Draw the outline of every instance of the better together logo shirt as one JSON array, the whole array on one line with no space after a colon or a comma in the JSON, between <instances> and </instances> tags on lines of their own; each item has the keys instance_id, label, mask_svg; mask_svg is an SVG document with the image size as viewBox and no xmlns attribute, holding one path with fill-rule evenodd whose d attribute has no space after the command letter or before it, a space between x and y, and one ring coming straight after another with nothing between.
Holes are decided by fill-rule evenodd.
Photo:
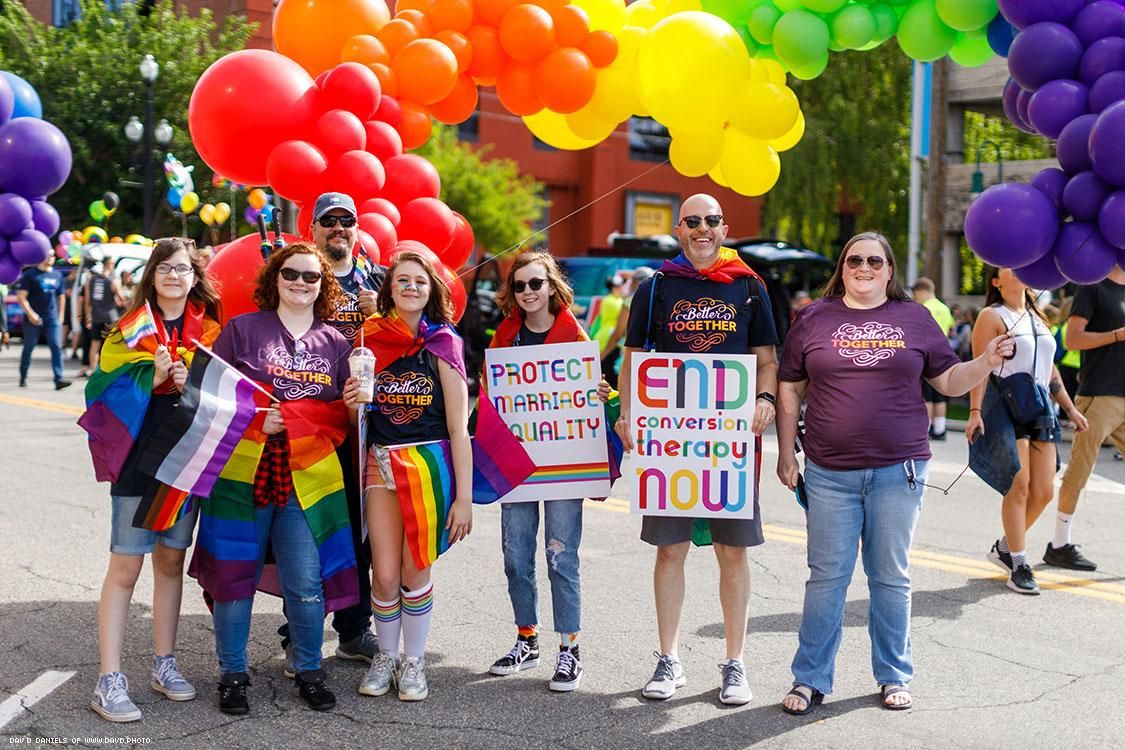
<instances>
[{"instance_id":1,"label":"better together logo shirt","mask_svg":"<svg viewBox=\"0 0 1125 750\"><path fill-rule=\"evenodd\" d=\"M376 375L368 443L383 445L397 445L448 438L448 434L440 377L434 357L423 350L417 354L400 358Z\"/></svg>"}]
</instances>

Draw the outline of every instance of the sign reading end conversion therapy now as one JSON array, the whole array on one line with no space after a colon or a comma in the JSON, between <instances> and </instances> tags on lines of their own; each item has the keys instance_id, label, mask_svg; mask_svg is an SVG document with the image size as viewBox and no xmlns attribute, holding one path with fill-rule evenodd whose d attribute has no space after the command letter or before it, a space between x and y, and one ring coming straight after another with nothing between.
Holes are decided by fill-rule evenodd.
<instances>
[{"instance_id":1,"label":"sign reading end conversion therapy now","mask_svg":"<svg viewBox=\"0 0 1125 750\"><path fill-rule=\"evenodd\" d=\"M609 470L604 406L596 395L601 375L599 353L596 343L586 342L490 349L486 351L485 373L487 396L514 435L519 438L536 466L535 472L523 483L501 498L501 502L512 502L601 497L609 494Z\"/></svg>"},{"instance_id":2,"label":"sign reading end conversion therapy now","mask_svg":"<svg viewBox=\"0 0 1125 750\"><path fill-rule=\"evenodd\" d=\"M753 518L756 456L752 427L755 402L756 358L752 355L653 353L633 353L629 423L635 445L632 466L631 511L645 515L721 518Z\"/></svg>"}]
</instances>

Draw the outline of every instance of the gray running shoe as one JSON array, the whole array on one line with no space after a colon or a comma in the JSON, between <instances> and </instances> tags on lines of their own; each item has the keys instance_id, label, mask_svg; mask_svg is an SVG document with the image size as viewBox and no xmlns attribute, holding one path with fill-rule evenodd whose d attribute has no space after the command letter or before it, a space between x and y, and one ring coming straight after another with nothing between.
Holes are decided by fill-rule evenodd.
<instances>
[{"instance_id":1,"label":"gray running shoe","mask_svg":"<svg viewBox=\"0 0 1125 750\"><path fill-rule=\"evenodd\" d=\"M128 722L139 721L142 717L142 713L128 696L128 680L122 672L111 672L100 676L94 692L94 697L91 703L91 708L105 719L114 722Z\"/></svg>"},{"instance_id":2,"label":"gray running shoe","mask_svg":"<svg viewBox=\"0 0 1125 750\"><path fill-rule=\"evenodd\" d=\"M425 671L425 657L405 657L402 662L397 675L398 696L401 701L421 701L428 697L428 686Z\"/></svg>"},{"instance_id":3,"label":"gray running shoe","mask_svg":"<svg viewBox=\"0 0 1125 750\"><path fill-rule=\"evenodd\" d=\"M295 679L296 675L296 672L293 666L292 653L294 644L290 643L284 647L285 656L284 657L284 662L283 673L286 678Z\"/></svg>"},{"instance_id":4,"label":"gray running shoe","mask_svg":"<svg viewBox=\"0 0 1125 750\"><path fill-rule=\"evenodd\" d=\"M151 677L151 687L173 701L187 701L196 698L196 690L183 676L178 669L174 655L168 656L154 656L154 662Z\"/></svg>"},{"instance_id":5,"label":"gray running shoe","mask_svg":"<svg viewBox=\"0 0 1125 750\"><path fill-rule=\"evenodd\" d=\"M743 663L736 659L730 659L725 662L720 663L719 666L722 671L722 684L720 694L720 702L727 705L744 705L750 702L752 698L751 690L746 680Z\"/></svg>"},{"instance_id":6,"label":"gray running shoe","mask_svg":"<svg viewBox=\"0 0 1125 750\"><path fill-rule=\"evenodd\" d=\"M360 635L345 642L341 640L335 651L336 657L341 659L361 661L371 664L379 649L377 638L371 631L366 630Z\"/></svg>"},{"instance_id":7,"label":"gray running shoe","mask_svg":"<svg viewBox=\"0 0 1125 750\"><path fill-rule=\"evenodd\" d=\"M681 662L678 658L657 652L652 652L659 659L653 676L644 687L642 691L643 696L650 699L663 700L672 696L678 688L686 685L686 679Z\"/></svg>"},{"instance_id":8,"label":"gray running shoe","mask_svg":"<svg viewBox=\"0 0 1125 750\"><path fill-rule=\"evenodd\" d=\"M386 694L395 682L396 671L398 666L392 657L384 653L377 654L365 676L359 685L358 692L363 695L374 696L380 696Z\"/></svg>"}]
</instances>

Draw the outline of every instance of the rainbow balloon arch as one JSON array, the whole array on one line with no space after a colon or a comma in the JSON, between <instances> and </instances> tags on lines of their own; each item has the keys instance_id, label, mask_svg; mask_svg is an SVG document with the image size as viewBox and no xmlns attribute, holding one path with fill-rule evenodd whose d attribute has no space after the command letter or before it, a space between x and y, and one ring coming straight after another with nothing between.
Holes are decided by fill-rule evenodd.
<instances>
[{"instance_id":1,"label":"rainbow balloon arch","mask_svg":"<svg viewBox=\"0 0 1125 750\"><path fill-rule=\"evenodd\" d=\"M1036 184L991 187L971 208L965 222L970 245L988 262L1037 269L1026 273L1041 287L1105 277L1125 245L1125 149L1096 144L1125 143L1125 11L1120 0L641 0L626 6L623 0L400 0L393 18L383 0L282 0L275 10L272 33L276 51L244 50L220 58L199 79L190 102L189 122L196 149L211 169L240 184L265 185L299 205L298 230L307 232L314 196L329 189L351 194L360 208L361 246L377 260L404 239L426 244L446 268L457 269L473 252L472 232L466 221L440 201L440 177L425 159L405 152L428 141L433 122L462 123L476 111L480 87L494 86L500 103L545 143L564 150L596 146L631 116L651 116L670 131L669 163L685 176L706 176L744 196L764 195L774 186L782 170L779 154L800 142L805 120L786 75L810 80L825 70L831 52L870 50L894 38L907 56L925 62L948 55L963 66L981 65L997 54L1008 56L1014 79L1005 91L1005 111L1017 126L1060 140L1060 161L1068 128L1074 158ZM1028 225L1017 245L1011 230L1014 216Z\"/></svg>"}]
</instances>

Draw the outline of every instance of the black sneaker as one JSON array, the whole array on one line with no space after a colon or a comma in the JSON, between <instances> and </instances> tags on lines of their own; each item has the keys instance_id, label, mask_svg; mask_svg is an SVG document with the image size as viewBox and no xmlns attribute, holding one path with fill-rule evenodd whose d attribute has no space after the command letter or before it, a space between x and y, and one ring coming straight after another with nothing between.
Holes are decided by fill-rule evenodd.
<instances>
[{"instance_id":1,"label":"black sneaker","mask_svg":"<svg viewBox=\"0 0 1125 750\"><path fill-rule=\"evenodd\" d=\"M1042 560L1047 564L1054 566L1083 571L1096 571L1097 565L1084 556L1072 542L1056 549L1049 542Z\"/></svg>"},{"instance_id":2,"label":"black sneaker","mask_svg":"<svg viewBox=\"0 0 1125 750\"><path fill-rule=\"evenodd\" d=\"M1011 574L1013 567L1012 559L1009 552L1002 552L999 548L999 540L996 540L987 555L988 560L999 567L1007 573Z\"/></svg>"},{"instance_id":3,"label":"black sneaker","mask_svg":"<svg viewBox=\"0 0 1125 750\"><path fill-rule=\"evenodd\" d=\"M336 707L336 697L327 687L324 680L307 681L297 678L298 686L300 695L314 711L324 711Z\"/></svg>"},{"instance_id":4,"label":"black sneaker","mask_svg":"<svg viewBox=\"0 0 1125 750\"><path fill-rule=\"evenodd\" d=\"M1015 567L1007 583L1007 587L1018 593L1029 595L1039 595L1040 589L1035 579L1031 568L1026 564Z\"/></svg>"},{"instance_id":5,"label":"black sneaker","mask_svg":"<svg viewBox=\"0 0 1125 750\"><path fill-rule=\"evenodd\" d=\"M561 645L554 675L549 683L549 689L558 692L568 692L576 690L581 682L582 670L578 645L569 648Z\"/></svg>"},{"instance_id":6,"label":"black sneaker","mask_svg":"<svg viewBox=\"0 0 1125 750\"><path fill-rule=\"evenodd\" d=\"M25 378L21 378L18 384L20 388L25 388L27 387L27 383Z\"/></svg>"},{"instance_id":7,"label":"black sneaker","mask_svg":"<svg viewBox=\"0 0 1125 750\"><path fill-rule=\"evenodd\" d=\"M59 380L55 382L55 391L62 390L71 386L73 382L65 380Z\"/></svg>"},{"instance_id":8,"label":"black sneaker","mask_svg":"<svg viewBox=\"0 0 1125 750\"><path fill-rule=\"evenodd\" d=\"M931 429L929 432L929 438L934 441L947 441L947 432L944 430L938 434Z\"/></svg>"},{"instance_id":9,"label":"black sneaker","mask_svg":"<svg viewBox=\"0 0 1125 750\"><path fill-rule=\"evenodd\" d=\"M250 709L247 689L250 683L247 673L228 673L222 675L218 688L219 696L219 707L221 712L232 715L243 715L248 714Z\"/></svg>"},{"instance_id":10,"label":"black sneaker","mask_svg":"<svg viewBox=\"0 0 1125 750\"><path fill-rule=\"evenodd\" d=\"M508 653L493 663L489 669L490 673L494 675L509 675L527 669L539 666L540 654L537 636L525 637L519 636L515 645Z\"/></svg>"}]
</instances>

